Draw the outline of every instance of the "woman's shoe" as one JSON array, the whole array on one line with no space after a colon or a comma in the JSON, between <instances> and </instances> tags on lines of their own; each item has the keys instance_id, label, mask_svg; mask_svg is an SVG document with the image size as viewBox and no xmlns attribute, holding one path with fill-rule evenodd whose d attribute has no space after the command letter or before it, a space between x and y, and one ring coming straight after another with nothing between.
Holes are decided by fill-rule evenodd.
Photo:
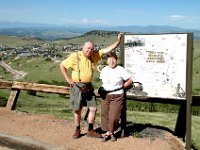
<instances>
[{"instance_id":1,"label":"woman's shoe","mask_svg":"<svg viewBox=\"0 0 200 150\"><path fill-rule=\"evenodd\" d=\"M113 140L113 142L117 140L117 139L113 134L110 136L111 140L112 142Z\"/></svg>"},{"instance_id":2,"label":"woman's shoe","mask_svg":"<svg viewBox=\"0 0 200 150\"><path fill-rule=\"evenodd\" d=\"M104 135L106 136L102 137L102 142L106 142L107 141L111 138L110 135Z\"/></svg>"}]
</instances>

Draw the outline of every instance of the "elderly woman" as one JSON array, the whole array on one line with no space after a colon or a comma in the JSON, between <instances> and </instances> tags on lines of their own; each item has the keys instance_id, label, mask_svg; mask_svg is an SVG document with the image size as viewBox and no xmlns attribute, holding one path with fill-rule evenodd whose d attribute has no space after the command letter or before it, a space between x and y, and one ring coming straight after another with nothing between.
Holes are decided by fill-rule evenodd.
<instances>
[{"instance_id":1,"label":"elderly woman","mask_svg":"<svg viewBox=\"0 0 200 150\"><path fill-rule=\"evenodd\" d=\"M114 132L118 129L119 125L119 121L120 119L123 106L124 96L124 89L125 89L131 85L132 85L133 80L132 82L131 75L121 66L117 65L117 57L115 53L108 53L107 56L107 66L104 67L101 72L99 77L102 81L102 86L108 94L106 95L105 99L101 99L101 128L103 131L107 131L105 135L103 136L102 141L104 142L110 139L112 140L110 141L115 141L117 140L115 134L114 136Z\"/></svg>"}]
</instances>

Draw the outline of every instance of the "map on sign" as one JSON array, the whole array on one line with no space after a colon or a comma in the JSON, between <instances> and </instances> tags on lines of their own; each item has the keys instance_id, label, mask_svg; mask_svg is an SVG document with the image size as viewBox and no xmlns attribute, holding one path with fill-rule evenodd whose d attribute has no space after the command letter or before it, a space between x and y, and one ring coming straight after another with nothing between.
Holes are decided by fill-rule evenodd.
<instances>
[{"instance_id":1,"label":"map on sign","mask_svg":"<svg viewBox=\"0 0 200 150\"><path fill-rule=\"evenodd\" d=\"M132 75L132 78L134 82L134 87L127 91L127 95L133 95L153 97L168 98L177 99L181 98L185 98L186 84L186 70L187 38L187 34L159 34L155 35L124 35L124 66L128 72Z\"/></svg>"}]
</instances>

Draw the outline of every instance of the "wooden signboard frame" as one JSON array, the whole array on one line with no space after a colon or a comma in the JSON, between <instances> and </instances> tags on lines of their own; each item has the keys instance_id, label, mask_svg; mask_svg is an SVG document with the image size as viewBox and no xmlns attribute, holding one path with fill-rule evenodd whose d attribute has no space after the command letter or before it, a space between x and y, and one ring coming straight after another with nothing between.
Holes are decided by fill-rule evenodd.
<instances>
[{"instance_id":1,"label":"wooden signboard frame","mask_svg":"<svg viewBox=\"0 0 200 150\"><path fill-rule=\"evenodd\" d=\"M162 103L162 99L167 99L169 103L175 100L186 101L186 109L183 109L183 112L178 114L181 115L185 114L186 117L184 122L186 127L186 148L187 150L191 149L191 116L192 94L192 69L193 47L193 33L164 33L160 34L126 34L122 37L122 41L120 45L121 59L122 64L132 76L134 82L136 75L140 81L133 87L132 91L127 91L126 95L132 98L144 100L149 99L157 99ZM166 77L166 73L168 75L166 79L160 79L165 75ZM171 71L170 76L168 71L170 67ZM174 83L177 85L176 87L172 84ZM153 90L147 88L155 88ZM144 87L140 85L143 85L144 80ZM165 92L162 91L166 88ZM150 83L150 86L146 85Z\"/></svg>"}]
</instances>

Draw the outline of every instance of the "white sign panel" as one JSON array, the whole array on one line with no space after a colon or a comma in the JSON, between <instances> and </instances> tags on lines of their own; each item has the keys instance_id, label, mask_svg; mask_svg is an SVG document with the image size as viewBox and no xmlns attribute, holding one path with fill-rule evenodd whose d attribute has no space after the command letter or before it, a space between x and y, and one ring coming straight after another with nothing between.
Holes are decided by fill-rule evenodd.
<instances>
[{"instance_id":1,"label":"white sign panel","mask_svg":"<svg viewBox=\"0 0 200 150\"><path fill-rule=\"evenodd\" d=\"M187 34L160 34L156 35L124 35L124 66L127 70L132 76L135 86L127 92L127 95L133 95L153 97L180 99L185 98L186 84L186 65L187 43Z\"/></svg>"}]
</instances>

